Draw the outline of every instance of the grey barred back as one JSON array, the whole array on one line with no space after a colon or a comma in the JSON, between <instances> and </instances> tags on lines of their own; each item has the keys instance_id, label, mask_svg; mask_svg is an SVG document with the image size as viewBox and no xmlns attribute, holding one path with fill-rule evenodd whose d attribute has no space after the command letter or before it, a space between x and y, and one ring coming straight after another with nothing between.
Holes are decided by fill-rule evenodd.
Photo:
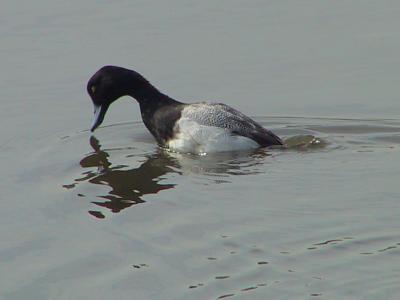
<instances>
[{"instance_id":1,"label":"grey barred back","mask_svg":"<svg viewBox=\"0 0 400 300\"><path fill-rule=\"evenodd\" d=\"M182 113L182 117L190 119L199 123L200 125L217 127L224 128L239 132L250 131L257 129L262 128L261 126L245 115L229 106L221 103L195 103L189 105L183 109Z\"/></svg>"},{"instance_id":2,"label":"grey barred back","mask_svg":"<svg viewBox=\"0 0 400 300\"><path fill-rule=\"evenodd\" d=\"M204 102L200 103L195 103L185 106L182 111L181 117L195 121L201 125L218 127L227 129L234 135L240 135L251 138L263 146L278 145L282 145L283 143L280 138L247 116L233 108L225 104L219 103L207 103Z\"/></svg>"}]
</instances>

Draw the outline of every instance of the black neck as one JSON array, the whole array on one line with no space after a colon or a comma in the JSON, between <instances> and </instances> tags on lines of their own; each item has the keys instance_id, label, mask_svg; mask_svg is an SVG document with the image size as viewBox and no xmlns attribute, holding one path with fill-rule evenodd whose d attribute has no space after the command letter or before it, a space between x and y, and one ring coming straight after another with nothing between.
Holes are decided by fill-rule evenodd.
<instances>
[{"instance_id":1,"label":"black neck","mask_svg":"<svg viewBox=\"0 0 400 300\"><path fill-rule=\"evenodd\" d=\"M182 103L173 99L157 90L156 88L149 84L146 88L135 91L129 94L131 96L136 99L140 106L140 108L142 119L145 125L161 145L163 141L159 136L157 129L156 131L157 126L155 126L155 114L158 110L162 110L165 106L178 106L182 104Z\"/></svg>"},{"instance_id":2,"label":"black neck","mask_svg":"<svg viewBox=\"0 0 400 300\"><path fill-rule=\"evenodd\" d=\"M149 110L155 110L160 107L167 105L175 104L179 104L181 103L158 91L155 87L150 84L146 87L136 91L132 91L129 95L137 100L139 104L141 109Z\"/></svg>"}]
</instances>

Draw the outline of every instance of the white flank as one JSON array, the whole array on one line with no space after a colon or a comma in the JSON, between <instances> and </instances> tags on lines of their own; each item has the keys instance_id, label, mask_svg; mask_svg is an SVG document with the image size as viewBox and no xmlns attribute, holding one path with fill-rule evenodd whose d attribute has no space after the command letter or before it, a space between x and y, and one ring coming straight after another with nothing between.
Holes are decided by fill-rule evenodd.
<instances>
[{"instance_id":1,"label":"white flank","mask_svg":"<svg viewBox=\"0 0 400 300\"><path fill-rule=\"evenodd\" d=\"M181 118L177 123L175 129L178 133L176 137L167 143L168 148L174 151L182 153L204 154L209 153L232 151L240 151L259 148L259 144L252 140L243 136L231 135L229 130L223 128L210 126L205 126L187 118Z\"/></svg>"}]
</instances>

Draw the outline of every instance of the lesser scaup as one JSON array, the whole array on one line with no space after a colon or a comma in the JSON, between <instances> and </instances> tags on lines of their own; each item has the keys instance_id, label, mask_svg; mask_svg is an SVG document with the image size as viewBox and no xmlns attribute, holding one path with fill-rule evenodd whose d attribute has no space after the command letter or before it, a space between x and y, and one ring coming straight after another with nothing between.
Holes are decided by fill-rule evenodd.
<instances>
[{"instance_id":1,"label":"lesser scaup","mask_svg":"<svg viewBox=\"0 0 400 300\"><path fill-rule=\"evenodd\" d=\"M282 140L276 135L242 113L222 103L198 103L188 104L177 101L162 93L140 74L135 71L115 66L104 66L91 77L87 85L87 90L94 104L94 121L90 131L93 131L101 124L110 105L119 98L127 95L136 99L140 106L141 114L144 124L155 138L159 145L178 152L201 153L242 150L283 144Z\"/></svg>"}]
</instances>

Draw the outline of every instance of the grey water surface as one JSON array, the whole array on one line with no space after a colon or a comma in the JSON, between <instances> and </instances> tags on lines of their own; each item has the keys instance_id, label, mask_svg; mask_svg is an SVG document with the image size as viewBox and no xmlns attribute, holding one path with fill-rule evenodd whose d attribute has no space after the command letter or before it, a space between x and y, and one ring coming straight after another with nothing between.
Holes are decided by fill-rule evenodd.
<instances>
[{"instance_id":1,"label":"grey water surface","mask_svg":"<svg viewBox=\"0 0 400 300\"><path fill-rule=\"evenodd\" d=\"M0 28L2 68L0 72L0 160L2 164L0 187L0 299L398 299L400 295L400 103L399 98L400 4L395 1L87 1L3 1L0 16ZM122 99L112 106L102 127L93 134L88 131L94 111L85 90L87 79L105 63L136 69L168 95L187 102L206 100L224 102L251 116L284 139L289 147L200 156L168 152L158 147L140 120L139 108L133 99Z\"/></svg>"}]
</instances>

